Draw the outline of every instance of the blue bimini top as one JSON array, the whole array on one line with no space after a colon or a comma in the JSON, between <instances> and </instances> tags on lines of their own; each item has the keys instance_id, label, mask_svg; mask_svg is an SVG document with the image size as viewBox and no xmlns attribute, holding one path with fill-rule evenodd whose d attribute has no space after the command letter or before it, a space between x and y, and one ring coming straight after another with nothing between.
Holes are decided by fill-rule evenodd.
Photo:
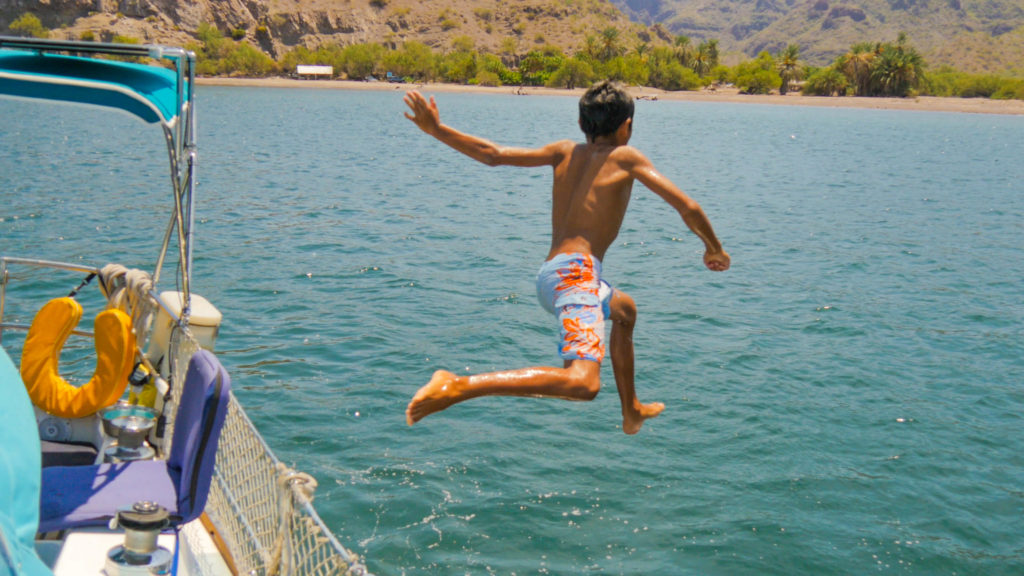
<instances>
[{"instance_id":1,"label":"blue bimini top","mask_svg":"<svg viewBox=\"0 0 1024 576\"><path fill-rule=\"evenodd\" d=\"M98 105L124 110L149 123L172 124L178 114L178 75L172 70L157 66L29 51L0 49L0 95ZM188 95L188 90L182 90L182 94Z\"/></svg>"}]
</instances>

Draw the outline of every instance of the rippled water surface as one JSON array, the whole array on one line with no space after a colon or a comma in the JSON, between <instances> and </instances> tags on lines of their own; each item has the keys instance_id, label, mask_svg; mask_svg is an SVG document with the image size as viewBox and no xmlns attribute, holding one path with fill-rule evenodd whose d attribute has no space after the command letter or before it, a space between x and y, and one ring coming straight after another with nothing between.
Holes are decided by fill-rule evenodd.
<instances>
[{"instance_id":1,"label":"rippled water surface","mask_svg":"<svg viewBox=\"0 0 1024 576\"><path fill-rule=\"evenodd\" d=\"M200 185L195 288L225 313L217 349L233 376L236 394L279 457L318 478L317 509L343 542L364 556L377 574L1024 574L1024 117L638 101L634 142L667 175L701 202L734 260L732 270L717 275L701 268L701 246L664 202L638 186L618 242L604 260L608 280L638 300L637 375L640 398L669 406L635 438L623 434L609 365L603 371L606 390L591 404L493 397L463 404L408 428L402 411L412 394L439 367L466 373L556 362L554 321L535 303L533 276L548 247L549 171L483 167L439 145L402 118L401 93L200 87ZM160 133L127 117L94 110L4 101L0 103L0 253L150 268L168 219L166 158ZM442 119L505 144L528 145L579 135L571 98L440 94Z\"/></svg>"}]
</instances>

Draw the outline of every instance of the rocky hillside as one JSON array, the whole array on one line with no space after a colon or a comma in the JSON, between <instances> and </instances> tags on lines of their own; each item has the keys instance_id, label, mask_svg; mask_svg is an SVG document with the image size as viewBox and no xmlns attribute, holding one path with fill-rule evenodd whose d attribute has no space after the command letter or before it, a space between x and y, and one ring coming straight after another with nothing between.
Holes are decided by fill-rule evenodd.
<instances>
[{"instance_id":1,"label":"rocky hillside","mask_svg":"<svg viewBox=\"0 0 1024 576\"><path fill-rule=\"evenodd\" d=\"M79 38L84 31L92 31L97 39L109 39L115 35L130 36L148 42L184 42L193 38L201 22L212 23L227 35L243 36L276 58L297 44L312 48L328 42L344 44L375 42L395 46L407 40L416 40L443 51L454 37L467 36L473 39L478 50L496 53L508 52L524 54L535 47L551 44L572 52L589 36L609 27L618 28L625 43L650 40L654 33L645 25L634 23L609 0L367 0L42 0L0 0L0 32L25 11L35 13L46 27L55 30L53 35Z\"/></svg>"},{"instance_id":2,"label":"rocky hillside","mask_svg":"<svg viewBox=\"0 0 1024 576\"><path fill-rule=\"evenodd\" d=\"M750 58L762 50L776 52L791 42L800 45L803 59L814 64L826 64L858 42L894 41L900 32L906 32L908 40L932 66L949 64L966 71L1024 72L1024 0L615 0L624 10L639 22L660 22L674 34L687 35L697 39L717 38L723 51L741 52Z\"/></svg>"},{"instance_id":3,"label":"rocky hillside","mask_svg":"<svg viewBox=\"0 0 1024 576\"><path fill-rule=\"evenodd\" d=\"M340 43L379 42L393 47L412 39L444 51L456 37L470 37L479 50L500 54L522 54L549 43L569 52L582 48L588 36L597 37L610 26L620 31L618 42L625 48L670 42L675 35L688 35L694 43L717 38L724 62L733 64L765 50L775 52L789 43L799 44L803 61L822 66L857 42L894 41L901 31L933 68L946 63L971 72L1024 73L1024 0L430 0L136 0L0 0L0 33L5 33L9 24L27 11L37 15L56 37L79 38L84 34L103 40L119 35L148 41L182 44L191 40L202 22L214 24L227 35L248 39L276 58L297 44L313 48L328 42Z\"/></svg>"}]
</instances>

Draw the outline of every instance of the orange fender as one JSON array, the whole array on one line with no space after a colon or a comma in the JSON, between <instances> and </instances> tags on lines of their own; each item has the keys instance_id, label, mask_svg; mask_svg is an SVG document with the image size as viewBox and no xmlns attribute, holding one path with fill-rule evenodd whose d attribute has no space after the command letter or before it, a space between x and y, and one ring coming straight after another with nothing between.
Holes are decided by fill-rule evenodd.
<instances>
[{"instance_id":1,"label":"orange fender","mask_svg":"<svg viewBox=\"0 0 1024 576\"><path fill-rule=\"evenodd\" d=\"M120 310L105 310L97 315L94 325L95 348L97 355L96 369L89 382L79 388L69 384L58 373L59 356L65 342L81 318L83 312L80 304L71 297L52 299L36 314L24 342L21 361L21 375L33 403L48 413L64 418L78 418L88 416L116 402L123 394L134 365L135 345L130 317Z\"/></svg>"}]
</instances>

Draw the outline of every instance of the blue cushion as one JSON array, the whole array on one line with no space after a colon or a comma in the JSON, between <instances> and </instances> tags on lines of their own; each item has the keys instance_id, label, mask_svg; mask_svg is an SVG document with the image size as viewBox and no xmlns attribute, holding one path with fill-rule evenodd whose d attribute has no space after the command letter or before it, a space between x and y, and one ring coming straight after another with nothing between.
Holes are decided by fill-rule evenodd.
<instances>
[{"instance_id":1,"label":"blue cushion","mask_svg":"<svg viewBox=\"0 0 1024 576\"><path fill-rule=\"evenodd\" d=\"M187 372L175 422L171 453L168 459L88 466L48 467L43 472L40 532L74 527L104 525L120 510L142 500L154 501L168 509L175 523L184 523L199 517L205 506L212 477L219 435L226 416L231 380L212 352L201 350L193 356Z\"/></svg>"},{"instance_id":2,"label":"blue cushion","mask_svg":"<svg viewBox=\"0 0 1024 576\"><path fill-rule=\"evenodd\" d=\"M179 476L178 509L183 516L198 516L204 509L213 473L220 431L225 420L229 401L230 378L213 353L206 350L200 350L194 354L189 366L175 422L171 453L167 464Z\"/></svg>"},{"instance_id":3,"label":"blue cushion","mask_svg":"<svg viewBox=\"0 0 1024 576\"><path fill-rule=\"evenodd\" d=\"M165 507L172 514L178 514L176 493L173 479L167 472L166 461L149 460L137 462L84 466L48 467L45 474L45 496L40 505L41 517L39 528L41 533L75 526L107 524L119 509L129 508L136 502L144 500L153 501Z\"/></svg>"}]
</instances>

